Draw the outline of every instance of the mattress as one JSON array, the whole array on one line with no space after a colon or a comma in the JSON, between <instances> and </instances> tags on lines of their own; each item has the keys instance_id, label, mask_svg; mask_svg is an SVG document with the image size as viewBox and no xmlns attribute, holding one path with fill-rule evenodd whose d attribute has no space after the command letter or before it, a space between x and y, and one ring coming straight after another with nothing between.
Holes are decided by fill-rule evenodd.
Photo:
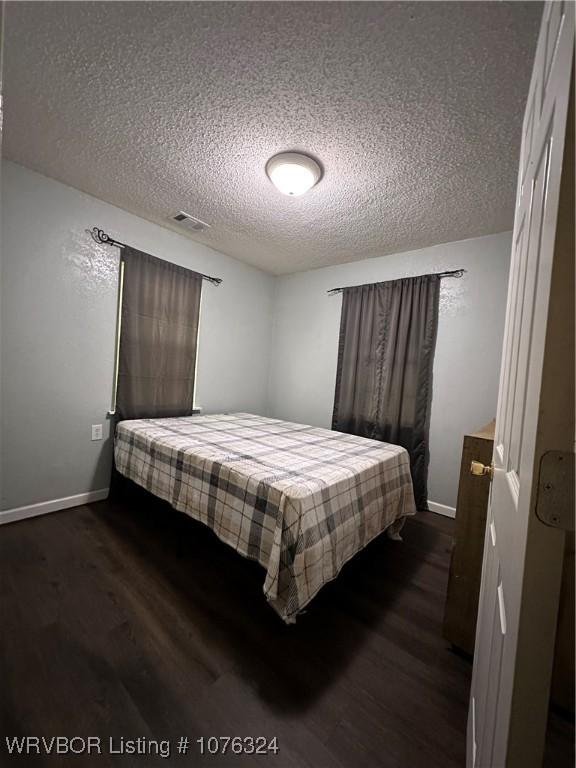
<instances>
[{"instance_id":1,"label":"mattress","mask_svg":"<svg viewBox=\"0 0 576 768\"><path fill-rule=\"evenodd\" d=\"M244 556L257 561L266 569L263 591L270 604L286 623L292 623L325 583L335 578L344 564L384 530L396 535L406 516L416 513L407 451L401 447L335 431L244 413L234 413L191 417L121 421L117 426L114 452L117 471L158 497L212 529L217 536Z\"/></svg>"}]
</instances>

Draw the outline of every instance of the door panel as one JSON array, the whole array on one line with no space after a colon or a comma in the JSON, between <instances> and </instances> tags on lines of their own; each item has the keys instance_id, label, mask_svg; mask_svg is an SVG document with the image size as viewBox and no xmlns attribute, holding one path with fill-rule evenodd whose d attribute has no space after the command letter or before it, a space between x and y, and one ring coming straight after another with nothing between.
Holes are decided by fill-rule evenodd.
<instances>
[{"instance_id":1,"label":"door panel","mask_svg":"<svg viewBox=\"0 0 576 768\"><path fill-rule=\"evenodd\" d=\"M562 26L567 20L565 12L565 3L561 0L559 2L549 3L546 7L544 17L544 23L546 31L545 57L544 72L544 88L541 90L543 95L546 91L555 55L558 49L560 38L560 34Z\"/></svg>"},{"instance_id":2,"label":"door panel","mask_svg":"<svg viewBox=\"0 0 576 768\"><path fill-rule=\"evenodd\" d=\"M490 496L479 607L468 733L467 766L477 768L537 768L542 760L564 544L564 532L543 524L536 515L537 490L541 457L549 450L572 451L574 438L574 287L573 215L561 201L562 178L566 178L565 138L573 143L573 130L566 132L574 43L574 6L569 3L556 2L545 5L523 125L510 277L495 436L493 481ZM572 250L567 246L572 228Z\"/></svg>"}]
</instances>

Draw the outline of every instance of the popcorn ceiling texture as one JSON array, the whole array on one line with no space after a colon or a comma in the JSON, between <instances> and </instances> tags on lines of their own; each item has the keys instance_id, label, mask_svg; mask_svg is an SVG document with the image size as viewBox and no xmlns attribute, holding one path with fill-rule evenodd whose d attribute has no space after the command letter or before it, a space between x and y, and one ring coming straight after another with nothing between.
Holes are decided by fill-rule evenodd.
<instances>
[{"instance_id":1,"label":"popcorn ceiling texture","mask_svg":"<svg viewBox=\"0 0 576 768\"><path fill-rule=\"evenodd\" d=\"M8 158L270 272L280 274L378 256L511 229L521 126L542 6L534 2L330 3L8 2L6 11L4 153ZM271 155L288 150L302 150L320 159L325 171L320 184L300 199L283 196L269 183L263 168ZM190 234L165 220L181 209L213 225L209 231Z\"/></svg>"}]
</instances>

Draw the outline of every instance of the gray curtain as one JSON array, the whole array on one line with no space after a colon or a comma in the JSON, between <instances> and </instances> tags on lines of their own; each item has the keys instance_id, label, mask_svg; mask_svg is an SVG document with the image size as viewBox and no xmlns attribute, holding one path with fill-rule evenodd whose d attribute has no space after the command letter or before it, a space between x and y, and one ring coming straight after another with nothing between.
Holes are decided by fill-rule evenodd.
<instances>
[{"instance_id":1,"label":"gray curtain","mask_svg":"<svg viewBox=\"0 0 576 768\"><path fill-rule=\"evenodd\" d=\"M335 400L332 429L404 446L409 451L416 503L419 509L427 508L427 479L429 408L432 388L432 367L436 337L440 278L435 274L343 289Z\"/></svg>"},{"instance_id":2,"label":"gray curtain","mask_svg":"<svg viewBox=\"0 0 576 768\"><path fill-rule=\"evenodd\" d=\"M199 274L126 246L122 254L124 267L118 383L116 407L119 419L151 418L189 415L193 408L198 326L202 280Z\"/></svg>"}]
</instances>

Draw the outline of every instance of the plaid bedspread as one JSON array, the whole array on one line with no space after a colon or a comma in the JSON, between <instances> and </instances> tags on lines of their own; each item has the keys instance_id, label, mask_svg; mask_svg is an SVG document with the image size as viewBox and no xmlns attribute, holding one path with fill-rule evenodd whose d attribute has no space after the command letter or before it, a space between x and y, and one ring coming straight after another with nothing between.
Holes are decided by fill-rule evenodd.
<instances>
[{"instance_id":1,"label":"plaid bedspread","mask_svg":"<svg viewBox=\"0 0 576 768\"><path fill-rule=\"evenodd\" d=\"M115 461L118 471L183 512L209 526L219 538L247 557L259 561L267 571L263 590L269 602L286 622L291 623L325 583L335 578L345 562L383 531L398 532L405 516L415 513L408 453L401 447L338 432L244 413L126 421L118 423L115 442Z\"/></svg>"}]
</instances>

